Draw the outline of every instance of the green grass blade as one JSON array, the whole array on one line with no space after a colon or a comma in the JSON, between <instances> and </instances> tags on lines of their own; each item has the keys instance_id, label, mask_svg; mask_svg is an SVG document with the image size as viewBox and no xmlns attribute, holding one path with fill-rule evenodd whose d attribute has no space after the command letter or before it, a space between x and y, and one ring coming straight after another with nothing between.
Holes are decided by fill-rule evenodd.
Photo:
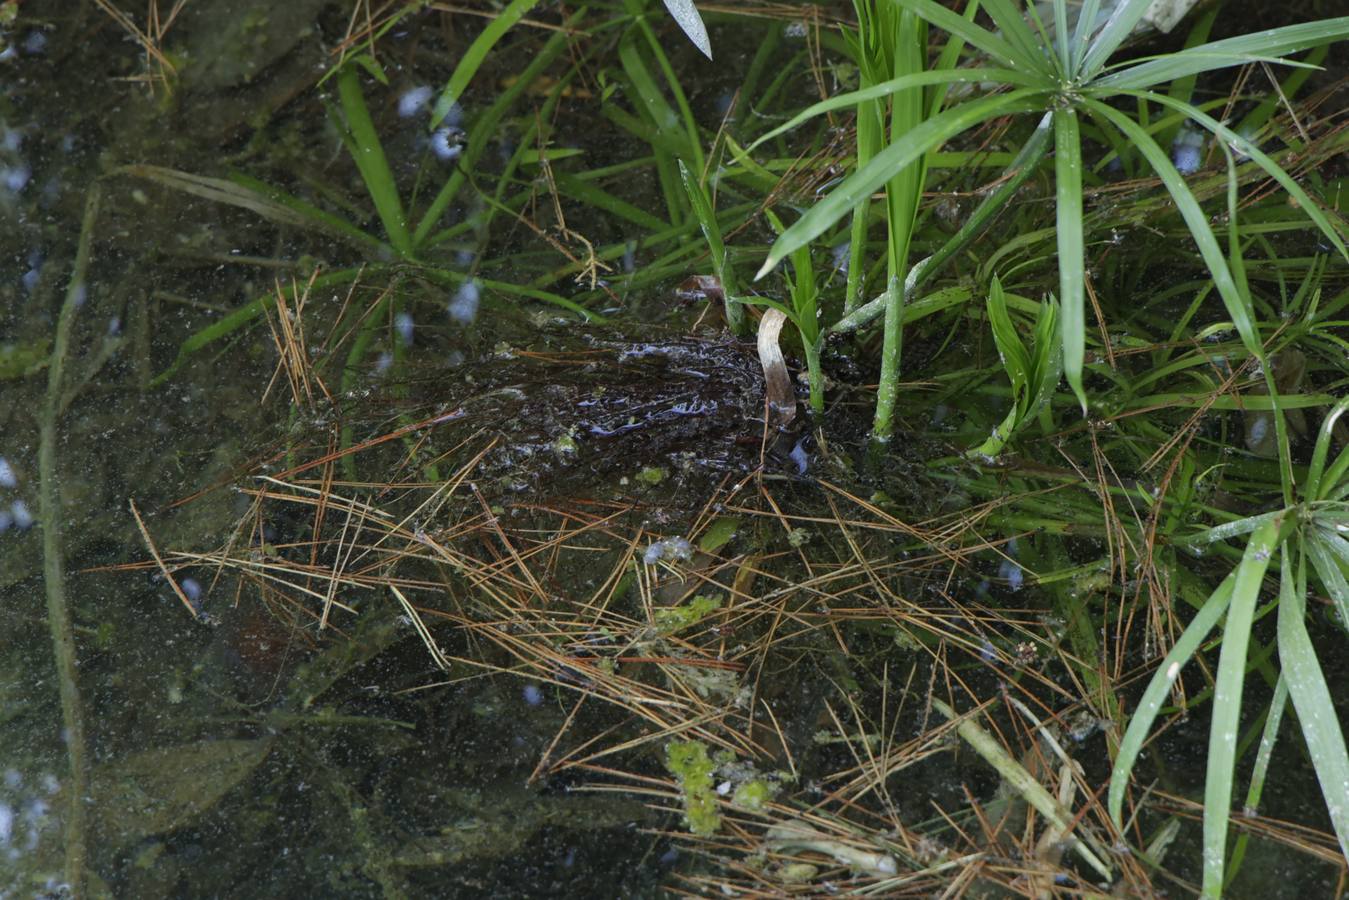
<instances>
[{"instance_id":1,"label":"green grass blade","mask_svg":"<svg viewBox=\"0 0 1349 900\"><path fill-rule=\"evenodd\" d=\"M1071 45L1071 51L1067 70L1074 78L1081 73L1085 56L1091 45L1090 37L1099 11L1100 0L1085 0L1079 11Z\"/></svg>"},{"instance_id":2,"label":"green grass blade","mask_svg":"<svg viewBox=\"0 0 1349 900\"><path fill-rule=\"evenodd\" d=\"M833 225L903 168L955 135L990 118L1031 111L1039 107L1033 100L1040 92L1030 89L1020 89L1009 93L961 104L926 121L892 143L863 168L845 180L823 200L814 206L777 239L755 280L770 272L786 255L809 242Z\"/></svg>"},{"instance_id":3,"label":"green grass blade","mask_svg":"<svg viewBox=\"0 0 1349 900\"><path fill-rule=\"evenodd\" d=\"M1278 183L1297 204L1299 209L1307 215L1345 259L1349 261L1349 251L1335 225L1321 209L1320 205L1308 195L1291 175L1249 140L1191 104L1183 103L1170 97L1149 92L1121 91L1127 95L1140 97L1175 109L1208 130L1234 150L1247 156Z\"/></svg>"},{"instance_id":4,"label":"green grass blade","mask_svg":"<svg viewBox=\"0 0 1349 900\"><path fill-rule=\"evenodd\" d=\"M406 259L412 258L412 242L396 184L361 91L357 65L347 65L338 76L339 97L349 133L349 149L370 195L390 243L397 254Z\"/></svg>"},{"instance_id":5,"label":"green grass blade","mask_svg":"<svg viewBox=\"0 0 1349 900\"><path fill-rule=\"evenodd\" d=\"M1036 82L1010 69L960 69L948 71L926 71L908 74L857 90L836 95L812 105L786 122L758 138L746 149L751 151L759 145L799 126L812 118L836 110L849 108L868 101L883 99L899 92L918 87L956 83L1004 82L1029 87L1035 86Z\"/></svg>"},{"instance_id":6,"label":"green grass blade","mask_svg":"<svg viewBox=\"0 0 1349 900\"><path fill-rule=\"evenodd\" d=\"M467 143L454 169L422 216L413 235L414 246L420 248L426 243L441 217L467 180L464 172L474 172L481 157L495 146L493 138L503 118L514 103L535 81L569 46L569 36L573 27L579 23L585 12L585 6L563 22L561 27L530 60L515 83L500 92L489 108L474 120L470 129Z\"/></svg>"},{"instance_id":7,"label":"green grass blade","mask_svg":"<svg viewBox=\"0 0 1349 900\"><path fill-rule=\"evenodd\" d=\"M1273 697L1266 714L1256 758L1242 810L1258 810L1267 780L1270 764L1289 698L1286 678L1281 674L1276 683ZM1231 855L1225 880L1230 884L1236 876L1244 859L1250 836L1249 831L1242 831L1238 836Z\"/></svg>"},{"instance_id":8,"label":"green grass blade","mask_svg":"<svg viewBox=\"0 0 1349 900\"><path fill-rule=\"evenodd\" d=\"M727 263L727 256L721 231L713 209L711 200L702 184L681 159L678 163L679 172L691 205L709 248L714 272L722 285L726 322L734 333L742 333L744 315L739 302L735 299L739 293L733 270Z\"/></svg>"},{"instance_id":9,"label":"green grass blade","mask_svg":"<svg viewBox=\"0 0 1349 900\"><path fill-rule=\"evenodd\" d=\"M286 192L246 175L235 173L228 180L266 196L272 202L285 207L303 218L313 227L340 236L359 246L376 251L388 251L387 244L338 215L317 207Z\"/></svg>"},{"instance_id":10,"label":"green grass blade","mask_svg":"<svg viewBox=\"0 0 1349 900\"><path fill-rule=\"evenodd\" d=\"M237 308L218 320L194 333L180 345L175 360L168 368L150 380L150 386L155 387L166 381L179 370L191 355L211 344L227 337L263 315L264 309L275 305L275 293L267 293ZM385 272L382 267L365 266L338 270L316 277L311 284L311 289L320 289L340 284L351 284L364 274L377 275Z\"/></svg>"},{"instance_id":11,"label":"green grass blade","mask_svg":"<svg viewBox=\"0 0 1349 900\"><path fill-rule=\"evenodd\" d=\"M1092 81L1092 87L1120 89L1141 89L1193 74L1259 61L1298 66L1304 64L1281 58L1288 54L1349 38L1349 17L1341 17L1279 28L1207 43L1132 65Z\"/></svg>"},{"instance_id":12,"label":"green grass blade","mask_svg":"<svg viewBox=\"0 0 1349 900\"><path fill-rule=\"evenodd\" d=\"M1195 654L1204 640L1227 611L1237 579L1237 572L1233 570L1213 592L1173 645L1152 677L1129 722L1117 752L1107 797L1107 809L1117 827L1123 830L1123 800L1136 760L1147 741L1153 724L1182 668Z\"/></svg>"},{"instance_id":13,"label":"green grass blade","mask_svg":"<svg viewBox=\"0 0 1349 900\"><path fill-rule=\"evenodd\" d=\"M1044 42L1027 24L1020 8L1021 3L1010 0L984 0L983 7L998 28L1003 38L1014 50L1020 58L1037 61L1036 70L1048 73L1054 70L1049 58L1049 51Z\"/></svg>"},{"instance_id":14,"label":"green grass blade","mask_svg":"<svg viewBox=\"0 0 1349 900\"><path fill-rule=\"evenodd\" d=\"M1083 370L1085 354L1085 271L1082 211L1082 168L1080 130L1076 110L1070 107L1054 111L1056 192L1056 225L1062 316L1063 361L1066 378L1078 400L1084 416L1087 410L1087 401L1083 386Z\"/></svg>"},{"instance_id":15,"label":"green grass blade","mask_svg":"<svg viewBox=\"0 0 1349 900\"><path fill-rule=\"evenodd\" d=\"M993 193L986 196L962 224L957 233L951 236L941 248L923 263L916 285L920 286L936 275L945 264L984 230L996 215L1006 210L1011 199L1034 172L1047 153L1052 135L1052 113L1046 113L1032 135L1022 146L1013 160L998 179L999 186Z\"/></svg>"},{"instance_id":16,"label":"green grass blade","mask_svg":"<svg viewBox=\"0 0 1349 900\"><path fill-rule=\"evenodd\" d=\"M701 138L696 118L689 104L680 80L648 18L641 14L643 3L636 0L628 0L625 4L635 17L635 27L641 34L647 46L647 52L657 64L674 99L684 126L688 149L683 155L691 159L697 171L702 172L706 167Z\"/></svg>"},{"instance_id":17,"label":"green grass blade","mask_svg":"<svg viewBox=\"0 0 1349 900\"><path fill-rule=\"evenodd\" d=\"M915 13L932 24L951 34L956 35L970 45L982 51L1003 67L1025 72L1049 75L1043 57L1038 55L1028 56L1024 55L1005 39L978 26L931 0L891 0L896 4Z\"/></svg>"},{"instance_id":18,"label":"green grass blade","mask_svg":"<svg viewBox=\"0 0 1349 900\"><path fill-rule=\"evenodd\" d=\"M1264 359L1264 352L1252 314L1249 299L1240 292L1210 226L1208 218L1168 156L1136 121L1100 101L1087 97L1082 101L1094 114L1108 121L1122 132L1143 155L1163 182L1191 233L1233 323L1248 351L1259 359Z\"/></svg>"},{"instance_id":19,"label":"green grass blade","mask_svg":"<svg viewBox=\"0 0 1349 900\"><path fill-rule=\"evenodd\" d=\"M1333 531L1321 528L1312 528L1304 535L1303 550L1320 579L1323 586L1333 602L1337 616L1342 623L1349 623L1349 584L1344 573L1349 565L1349 545Z\"/></svg>"},{"instance_id":20,"label":"green grass blade","mask_svg":"<svg viewBox=\"0 0 1349 900\"><path fill-rule=\"evenodd\" d=\"M1103 68L1110 57L1131 33L1146 12L1152 0L1125 0L1118 4L1108 20L1090 43L1075 74L1079 78L1090 79Z\"/></svg>"},{"instance_id":21,"label":"green grass blade","mask_svg":"<svg viewBox=\"0 0 1349 900\"><path fill-rule=\"evenodd\" d=\"M1237 570L1223 635L1215 684L1207 757L1203 827L1203 896L1221 899L1224 882L1226 839L1230 816L1244 680L1251 627L1265 572L1277 547L1283 517L1277 517L1252 534Z\"/></svg>"},{"instance_id":22,"label":"green grass blade","mask_svg":"<svg viewBox=\"0 0 1349 900\"><path fill-rule=\"evenodd\" d=\"M987 304L988 319L1001 360L1011 382L1011 396L1015 406L1030 382L1030 357L1008 312L1006 298L999 279L995 276L990 285Z\"/></svg>"},{"instance_id":23,"label":"green grass blade","mask_svg":"<svg viewBox=\"0 0 1349 900\"><path fill-rule=\"evenodd\" d=\"M428 130L436 129L458 101L496 43L537 4L539 0L513 0L505 8L495 14L461 57L434 105Z\"/></svg>"},{"instance_id":24,"label":"green grass blade","mask_svg":"<svg viewBox=\"0 0 1349 900\"><path fill-rule=\"evenodd\" d=\"M1305 625L1306 582L1304 561L1299 559L1295 578L1285 553L1285 563L1281 571L1280 602L1277 619L1279 658L1307 748L1318 778L1329 815L1343 854L1349 858L1349 755L1338 719L1336 707Z\"/></svg>"}]
</instances>

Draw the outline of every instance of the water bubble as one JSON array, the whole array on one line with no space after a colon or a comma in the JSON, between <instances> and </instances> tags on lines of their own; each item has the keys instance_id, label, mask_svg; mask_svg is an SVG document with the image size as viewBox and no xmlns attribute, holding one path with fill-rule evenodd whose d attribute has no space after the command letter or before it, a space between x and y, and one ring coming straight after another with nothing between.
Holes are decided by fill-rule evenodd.
<instances>
[{"instance_id":1,"label":"water bubble","mask_svg":"<svg viewBox=\"0 0 1349 900\"><path fill-rule=\"evenodd\" d=\"M461 154L464 148L463 135L456 129L446 127L438 129L430 135L430 146L433 152L439 159L447 161L453 160Z\"/></svg>"},{"instance_id":2,"label":"water bubble","mask_svg":"<svg viewBox=\"0 0 1349 900\"><path fill-rule=\"evenodd\" d=\"M17 477L11 465L4 457L0 457L0 487L9 488L13 488L17 486Z\"/></svg>"},{"instance_id":3,"label":"water bubble","mask_svg":"<svg viewBox=\"0 0 1349 900\"><path fill-rule=\"evenodd\" d=\"M433 90L430 86L420 85L407 90L400 96L398 104L398 113L400 117L406 118L414 115L427 106L433 94Z\"/></svg>"},{"instance_id":4,"label":"water bubble","mask_svg":"<svg viewBox=\"0 0 1349 900\"><path fill-rule=\"evenodd\" d=\"M405 311L400 311L395 316L394 324L400 340L404 346L411 346L414 335L414 321L412 315Z\"/></svg>"},{"instance_id":5,"label":"water bubble","mask_svg":"<svg viewBox=\"0 0 1349 900\"><path fill-rule=\"evenodd\" d=\"M462 325L470 325L476 318L480 301L480 290L476 281L466 281L459 288L450 302L447 309L449 316L453 321Z\"/></svg>"},{"instance_id":6,"label":"water bubble","mask_svg":"<svg viewBox=\"0 0 1349 900\"><path fill-rule=\"evenodd\" d=\"M10 507L10 514L14 526L21 530L25 530L31 527L34 523L35 519L24 501L20 500L14 500Z\"/></svg>"}]
</instances>

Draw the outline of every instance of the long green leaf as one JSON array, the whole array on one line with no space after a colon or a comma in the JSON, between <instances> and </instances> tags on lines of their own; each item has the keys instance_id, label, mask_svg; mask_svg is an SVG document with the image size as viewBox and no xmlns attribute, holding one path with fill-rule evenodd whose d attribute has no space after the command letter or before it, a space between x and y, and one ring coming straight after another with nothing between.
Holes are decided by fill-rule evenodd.
<instances>
[{"instance_id":1,"label":"long green leaf","mask_svg":"<svg viewBox=\"0 0 1349 900\"><path fill-rule=\"evenodd\" d=\"M1123 799L1137 758L1146 743L1154 721L1182 668L1194 655L1228 608L1237 579L1237 572L1233 570L1212 593L1164 658L1149 683L1133 714L1121 740L1112 772L1108 795L1108 811L1117 827L1123 830Z\"/></svg>"},{"instance_id":2,"label":"long green leaf","mask_svg":"<svg viewBox=\"0 0 1349 900\"><path fill-rule=\"evenodd\" d=\"M1037 68L1046 74L1054 74L1048 49L1026 23L1022 13L1017 7L1021 5L1020 0L1014 4L1011 0L984 0L983 6L998 28L1002 36L1022 58L1034 60L1038 63Z\"/></svg>"},{"instance_id":3,"label":"long green leaf","mask_svg":"<svg viewBox=\"0 0 1349 900\"><path fill-rule=\"evenodd\" d=\"M952 235L938 251L922 263L915 287L921 286L938 273L944 264L963 248L987 226L997 214L1005 210L1010 200L1034 172L1039 163L1045 156L1050 145L1053 113L1046 113L1030 137L1022 146L1015 157L998 179L999 187L992 193L986 196L962 224L956 234Z\"/></svg>"},{"instance_id":4,"label":"long green leaf","mask_svg":"<svg viewBox=\"0 0 1349 900\"><path fill-rule=\"evenodd\" d=\"M986 82L1016 84L1029 87L1036 85L1034 80L1010 69L960 69L948 71L926 71L904 75L865 88L836 95L812 105L757 139L745 149L751 151L763 143L797 127L814 117L836 110L850 107L867 101L881 99L911 88L933 85L967 82L980 83Z\"/></svg>"},{"instance_id":5,"label":"long green leaf","mask_svg":"<svg viewBox=\"0 0 1349 900\"><path fill-rule=\"evenodd\" d=\"M1343 854L1349 858L1349 756L1337 716L1336 707L1305 626L1306 579L1305 562L1299 559L1295 578L1285 553L1285 563L1281 571L1280 600L1278 615L1278 646L1282 674L1286 680L1310 758L1316 771L1328 812Z\"/></svg>"},{"instance_id":6,"label":"long green leaf","mask_svg":"<svg viewBox=\"0 0 1349 900\"><path fill-rule=\"evenodd\" d=\"M924 19L947 32L958 36L972 46L982 51L1002 66L1020 71L1048 76L1052 74L1046 67L1043 56L1026 56L1013 47L1007 40L980 27L931 0L891 0L902 7L911 10Z\"/></svg>"},{"instance_id":7,"label":"long green leaf","mask_svg":"<svg viewBox=\"0 0 1349 900\"><path fill-rule=\"evenodd\" d=\"M1284 55L1349 38L1349 16L1278 28L1212 42L1135 64L1093 80L1092 88L1141 89L1193 74L1259 61L1271 61L1286 65L1302 65L1296 61L1281 59Z\"/></svg>"},{"instance_id":8,"label":"long green leaf","mask_svg":"<svg viewBox=\"0 0 1349 900\"><path fill-rule=\"evenodd\" d=\"M1056 231L1062 312L1063 363L1065 375L1085 415L1087 403L1082 381L1085 350L1085 271L1082 211L1082 166L1079 124L1075 108L1069 107L1055 111Z\"/></svg>"},{"instance_id":9,"label":"long green leaf","mask_svg":"<svg viewBox=\"0 0 1349 900\"><path fill-rule=\"evenodd\" d=\"M1146 12L1152 0L1125 0L1118 3L1110 17L1091 42L1083 57L1079 67L1073 74L1079 78L1090 79L1103 68L1108 59L1130 34Z\"/></svg>"},{"instance_id":10,"label":"long green leaf","mask_svg":"<svg viewBox=\"0 0 1349 900\"><path fill-rule=\"evenodd\" d=\"M1222 641L1216 678L1207 757L1203 828L1203 896L1221 899L1224 878L1226 839L1230 816L1244 678L1251 628L1264 574L1277 547L1282 518L1276 517L1253 534L1237 570Z\"/></svg>"},{"instance_id":11,"label":"long green leaf","mask_svg":"<svg viewBox=\"0 0 1349 900\"><path fill-rule=\"evenodd\" d=\"M869 196L901 169L955 135L993 117L1031 111L1040 106L1032 100L1041 92L1029 89L1020 89L1008 93L961 104L930 119L892 143L863 168L848 178L798 220L776 240L764 264L755 277L755 281L769 272L788 254L809 242L850 212L863 199Z\"/></svg>"},{"instance_id":12,"label":"long green leaf","mask_svg":"<svg viewBox=\"0 0 1349 900\"><path fill-rule=\"evenodd\" d=\"M1068 69L1071 76L1076 77L1082 73L1084 59L1091 45L1090 37L1095 28L1095 20L1098 14L1100 0L1085 0L1079 11L1072 41Z\"/></svg>"},{"instance_id":13,"label":"long green leaf","mask_svg":"<svg viewBox=\"0 0 1349 900\"><path fill-rule=\"evenodd\" d=\"M411 259L413 247L396 184L360 88L358 66L348 63L338 75L339 98L349 131L348 146L392 246L399 255L406 259Z\"/></svg>"},{"instance_id":14,"label":"long green leaf","mask_svg":"<svg viewBox=\"0 0 1349 900\"><path fill-rule=\"evenodd\" d=\"M537 4L540 0L513 0L506 7L492 16L487 25L463 54L434 105L428 130L436 129L458 101L496 43Z\"/></svg>"},{"instance_id":15,"label":"long green leaf","mask_svg":"<svg viewBox=\"0 0 1349 900\"><path fill-rule=\"evenodd\" d=\"M1321 582L1333 603L1340 622L1349 624L1349 583L1346 579L1345 570L1349 563L1349 545L1336 533L1328 529L1314 528L1305 533L1302 549L1320 578Z\"/></svg>"},{"instance_id":16,"label":"long green leaf","mask_svg":"<svg viewBox=\"0 0 1349 900\"><path fill-rule=\"evenodd\" d=\"M1264 354L1248 299L1239 291L1203 210L1168 156L1136 121L1098 100L1084 96L1082 103L1099 117L1107 120L1122 132L1144 156L1163 182L1191 233L1233 323L1248 351L1257 358L1263 359Z\"/></svg>"},{"instance_id":17,"label":"long green leaf","mask_svg":"<svg viewBox=\"0 0 1349 900\"><path fill-rule=\"evenodd\" d=\"M1325 214L1318 203L1313 200L1287 172L1249 140L1210 116L1197 107L1167 96L1151 92L1119 91L1125 95L1147 100L1175 109L1214 134L1234 150L1247 156L1263 170L1279 183L1305 214L1310 218L1345 259L1349 261L1349 252L1336 227Z\"/></svg>"},{"instance_id":18,"label":"long green leaf","mask_svg":"<svg viewBox=\"0 0 1349 900\"><path fill-rule=\"evenodd\" d=\"M693 0L663 0L667 10L677 23L686 36L710 61L713 57L712 50L706 28Z\"/></svg>"},{"instance_id":19,"label":"long green leaf","mask_svg":"<svg viewBox=\"0 0 1349 900\"><path fill-rule=\"evenodd\" d=\"M432 231L467 180L465 173L476 171L478 160L494 146L494 139L501 121L514 103L535 81L538 76L564 51L569 48L571 30L584 16L587 7L582 6L562 23L561 28L532 56L516 82L498 93L490 106L475 118L470 129L467 144L453 171L445 181L424 213L414 233L414 246L420 248L431 239Z\"/></svg>"}]
</instances>

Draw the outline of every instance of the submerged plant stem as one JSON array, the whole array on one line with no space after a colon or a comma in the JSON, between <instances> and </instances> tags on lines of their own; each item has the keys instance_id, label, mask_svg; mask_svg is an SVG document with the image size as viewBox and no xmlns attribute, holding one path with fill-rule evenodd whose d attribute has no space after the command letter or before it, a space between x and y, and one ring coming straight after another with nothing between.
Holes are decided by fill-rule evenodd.
<instances>
[{"instance_id":1,"label":"submerged plant stem","mask_svg":"<svg viewBox=\"0 0 1349 900\"><path fill-rule=\"evenodd\" d=\"M84 897L84 875L87 854L86 837L88 778L84 720L76 673L77 665L73 629L64 591L64 564L60 526L60 498L56 472L57 423L61 411L63 372L75 315L83 299L94 223L98 212L101 190L96 182L88 192L75 263L58 320L48 373L48 390L40 421L39 456L39 495L45 587L49 627L59 682L70 777L66 787L68 810L64 831L65 851L65 875L72 897Z\"/></svg>"}]
</instances>

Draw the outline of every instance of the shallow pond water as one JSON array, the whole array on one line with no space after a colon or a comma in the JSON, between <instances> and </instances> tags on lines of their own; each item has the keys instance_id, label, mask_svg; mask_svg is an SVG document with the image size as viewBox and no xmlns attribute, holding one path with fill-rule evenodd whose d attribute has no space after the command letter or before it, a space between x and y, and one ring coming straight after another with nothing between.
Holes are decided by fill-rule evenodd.
<instances>
[{"instance_id":1,"label":"shallow pond water","mask_svg":"<svg viewBox=\"0 0 1349 900\"><path fill-rule=\"evenodd\" d=\"M87 896L648 896L754 888L768 895L850 890L905 871L912 891L949 884L948 860L973 852L990 870L973 878L980 896L999 896L1016 877L1017 841L978 832L970 797L1024 825L1026 813L925 701L954 688L991 699L1013 681L1079 727L1070 739L1092 785L1108 774L1107 736L1048 652L1066 633L1056 600L1023 583L1028 552L1008 533L966 540L988 511L951 476L965 468L937 409L923 409L881 466L867 466L865 372L842 354L827 361L840 382L828 419L781 432L763 427L763 377L753 346L675 297L683 271L653 287L625 288L624 276L659 260L625 236L639 204L660 204L650 172L621 170L626 205L552 222L543 174L513 177L543 229L498 214L495 181L539 106L523 98L484 147L465 148L458 123L427 131L424 110L479 26L423 10L395 26L380 64L389 82L359 81L403 196L422 207L459 161L474 154L473 185L442 212L447 236L415 264L337 224L319 227L266 184L378 235L379 218L343 145L340 86L316 83L350 25L345 3L199 3L171 23L156 59L94 3L20 14L7 39L0 123L0 599L0 896L58 895L68 871L71 828L82 831ZM561 106L554 143L587 153L590 168L627 165L630 150L579 89ZM741 45L691 90L692 108L714 122L754 50L740 26ZM546 38L524 31L462 101L468 125ZM1204 774L1194 735L1179 727L1159 743L1172 792L1192 797ZM593 243L625 247L610 267L544 277ZM580 313L565 306L573 274L606 279L609 296ZM72 670L53 652L52 603L68 609ZM83 823L71 823L72 760L87 773ZM1285 882L1316 894L1334 868L1307 866ZM998 712L1029 760L1038 747L1033 728ZM1072 862L1052 871L1083 890L1091 869ZM689 839L720 827L725 844Z\"/></svg>"}]
</instances>

